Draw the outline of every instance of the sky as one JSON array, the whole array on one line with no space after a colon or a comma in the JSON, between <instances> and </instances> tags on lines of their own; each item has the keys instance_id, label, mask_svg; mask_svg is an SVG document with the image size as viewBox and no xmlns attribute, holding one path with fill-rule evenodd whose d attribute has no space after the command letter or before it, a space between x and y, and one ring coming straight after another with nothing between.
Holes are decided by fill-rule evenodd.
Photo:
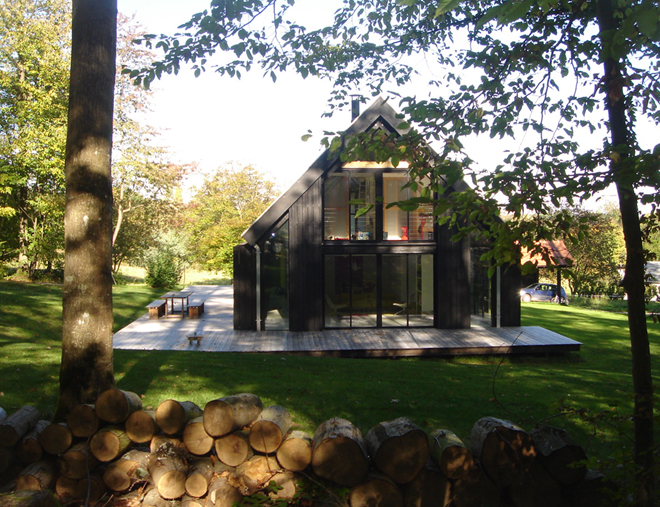
<instances>
[{"instance_id":1,"label":"sky","mask_svg":"<svg viewBox=\"0 0 660 507\"><path fill-rule=\"evenodd\" d=\"M144 118L145 122L162 130L161 143L169 148L176 161L182 163L197 162L201 171L212 171L229 163L250 164L276 182L280 191L284 191L295 182L323 151L320 142L324 131L345 130L351 123L350 111L337 112L330 118L323 118L331 86L329 82L313 78L304 79L293 73L279 76L276 84L256 70L248 73L240 80L207 71L196 79L190 69L183 68L177 76L168 75L153 83L152 113ZM126 16L134 15L136 20L147 32L171 34L194 14L207 8L211 0L118 0L119 11ZM310 0L297 4L297 17L307 27L331 18L338 0ZM470 155L483 167L498 161L503 148L516 149L517 145L503 146L503 142L480 138ZM591 207L599 207L606 202L616 201L612 190L606 193L598 203L592 203ZM313 137L305 142L300 138L312 130ZM397 110L397 99L390 102Z\"/></svg>"},{"instance_id":2,"label":"sky","mask_svg":"<svg viewBox=\"0 0 660 507\"><path fill-rule=\"evenodd\" d=\"M305 80L294 74L280 76L275 84L270 78L264 78L258 70L246 74L241 80L222 76L208 71L196 79L191 70L185 68L176 76L167 76L153 83L152 113L143 119L147 123L162 130L161 143L169 147L176 161L181 163L198 162L202 170L211 171L230 162L252 165L272 178L281 190L285 190L296 181L323 151L319 143L324 130L333 131L347 128L351 124L350 111L323 119L331 87L329 83L313 78ZM188 20L191 15L207 8L211 0L118 0L119 11L128 16L135 15L135 19L150 33L174 33L177 26ZM301 139L310 128L315 136L305 142ZM333 5L325 0L314 5Z\"/></svg>"}]
</instances>

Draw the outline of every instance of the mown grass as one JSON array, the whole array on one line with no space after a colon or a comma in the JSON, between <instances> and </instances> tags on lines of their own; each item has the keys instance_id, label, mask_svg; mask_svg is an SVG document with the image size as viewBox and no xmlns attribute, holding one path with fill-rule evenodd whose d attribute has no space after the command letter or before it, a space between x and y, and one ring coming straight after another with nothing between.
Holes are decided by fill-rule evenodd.
<instances>
[{"instance_id":1,"label":"mown grass","mask_svg":"<svg viewBox=\"0 0 660 507\"><path fill-rule=\"evenodd\" d=\"M541 325L584 343L581 352L555 357L470 357L450 359L410 359L388 360L297 357L281 355L170 352L114 351L117 387L142 394L144 407L155 407L165 399L190 400L201 406L218 397L245 391L259 395L265 403L286 406L298 427L311 431L324 420L335 415L349 419L365 432L378 422L402 416L410 417L427 430L439 427L450 428L467 441L474 421L488 415L509 419L530 430L539 420L550 418L555 425L567 428L576 440L589 448L590 454L605 458L628 443L631 430L626 417L632 411L632 382L627 325L625 315L542 303L523 304L523 325ZM61 329L61 287L0 282L0 405L11 411L24 404L34 404L48 416L56 403ZM114 288L115 331L144 313L145 305L163 292L143 285L125 285ZM585 408L589 416L604 414L605 423L595 425L578 418L556 417L560 403L575 409ZM653 358L660 352L660 326L649 324ZM654 383L660 382L660 371L654 363Z\"/></svg>"}]
</instances>

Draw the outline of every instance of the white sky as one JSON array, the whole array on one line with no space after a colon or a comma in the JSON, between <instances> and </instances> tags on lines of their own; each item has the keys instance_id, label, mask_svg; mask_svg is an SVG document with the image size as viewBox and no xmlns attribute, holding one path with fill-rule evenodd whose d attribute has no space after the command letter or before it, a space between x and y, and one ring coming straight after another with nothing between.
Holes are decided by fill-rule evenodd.
<instances>
[{"instance_id":1,"label":"white sky","mask_svg":"<svg viewBox=\"0 0 660 507\"><path fill-rule=\"evenodd\" d=\"M151 85L155 91L152 103L153 112L144 121L163 130L162 144L169 147L178 162L184 163L197 161L203 170L210 171L231 161L253 165L262 172L272 175L281 190L289 188L322 152L319 142L323 132L344 129L351 123L350 112L336 114L331 118L321 118L329 96L330 84L316 79L305 80L293 73L279 76L275 84L257 69L244 75L241 80L221 76L211 71L194 78L192 70L184 68L177 76L166 76ZM119 0L119 11L128 16L135 14L135 18L148 32L174 34L177 26L188 20L191 15L209 7L209 0ZM300 138L311 129L316 136L304 143ZM325 2L314 2L315 7L332 5ZM317 8L320 14L326 10ZM328 9L330 16L334 9Z\"/></svg>"},{"instance_id":2,"label":"white sky","mask_svg":"<svg viewBox=\"0 0 660 507\"><path fill-rule=\"evenodd\" d=\"M178 76L167 76L151 85L155 92L152 104L153 112L144 121L162 130L162 144L168 147L180 163L198 162L201 170L210 171L229 162L254 165L257 169L270 175L281 190L285 190L306 170L322 151L319 143L324 131L343 130L351 124L350 111L335 113L332 118L322 118L331 87L329 83L312 78L305 80L293 72L278 76L278 82L274 83L257 69L244 75L241 80L219 75L210 70L195 79L191 70L183 68ZM133 16L147 31L156 34L177 32L176 27L209 6L211 0L118 0L119 11L128 16ZM338 3L330 0L310 0L296 5L301 11L295 16L309 27L316 20L329 20ZM484 167L501 160L502 142L480 138L470 154ZM650 140L655 142L656 133L645 131L639 132ZM315 136L304 143L301 138L310 129ZM608 193L603 200L613 200L614 193ZM391 103L396 110L398 103L395 98Z\"/></svg>"}]
</instances>

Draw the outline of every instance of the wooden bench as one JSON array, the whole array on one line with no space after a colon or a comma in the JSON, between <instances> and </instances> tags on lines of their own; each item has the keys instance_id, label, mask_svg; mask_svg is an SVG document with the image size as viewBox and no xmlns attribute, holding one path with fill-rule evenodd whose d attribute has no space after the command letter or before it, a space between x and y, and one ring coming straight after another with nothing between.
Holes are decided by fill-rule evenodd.
<instances>
[{"instance_id":1,"label":"wooden bench","mask_svg":"<svg viewBox=\"0 0 660 507\"><path fill-rule=\"evenodd\" d=\"M149 313L149 320L156 320L163 316L165 312L165 307L167 303L166 300L159 299L154 301L147 305Z\"/></svg>"},{"instance_id":2,"label":"wooden bench","mask_svg":"<svg viewBox=\"0 0 660 507\"><path fill-rule=\"evenodd\" d=\"M189 345L192 345L192 342L195 341L198 347L203 337L203 335L198 335L200 334L193 333L192 335L188 335L186 336L189 342Z\"/></svg>"},{"instance_id":3,"label":"wooden bench","mask_svg":"<svg viewBox=\"0 0 660 507\"><path fill-rule=\"evenodd\" d=\"M205 300L193 300L188 305L188 315L190 319L198 319L204 312L204 304Z\"/></svg>"}]
</instances>

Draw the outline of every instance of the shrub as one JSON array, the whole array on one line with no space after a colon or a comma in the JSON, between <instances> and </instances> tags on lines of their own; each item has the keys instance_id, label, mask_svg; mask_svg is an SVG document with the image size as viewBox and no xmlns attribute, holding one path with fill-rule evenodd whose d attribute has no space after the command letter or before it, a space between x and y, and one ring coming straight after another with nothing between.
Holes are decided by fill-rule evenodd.
<instances>
[{"instance_id":1,"label":"shrub","mask_svg":"<svg viewBox=\"0 0 660 507\"><path fill-rule=\"evenodd\" d=\"M179 284L186 264L185 259L186 255L185 246L173 233L166 233L157 239L157 245L148 252L145 259L146 276L145 280L147 284L153 287L173 287Z\"/></svg>"}]
</instances>

